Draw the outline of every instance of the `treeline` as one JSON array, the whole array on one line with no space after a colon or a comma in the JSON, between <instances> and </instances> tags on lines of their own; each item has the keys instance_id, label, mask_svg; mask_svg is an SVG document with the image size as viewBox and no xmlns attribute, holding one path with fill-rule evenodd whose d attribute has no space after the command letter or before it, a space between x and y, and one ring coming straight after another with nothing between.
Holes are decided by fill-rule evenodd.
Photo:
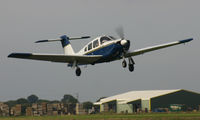
<instances>
[{"instance_id":1,"label":"treeline","mask_svg":"<svg viewBox=\"0 0 200 120\"><path fill-rule=\"evenodd\" d=\"M52 101L44 99L39 99L39 97L33 94L31 95L26 98L20 98L16 100L10 100L3 103L7 104L10 108L18 104L21 104L22 110L21 109L22 114L25 114L26 110L27 107L31 107L33 103L37 103L38 104L44 103L44 102L48 104L55 103L61 103L75 105L76 103L80 103L79 102L76 98L71 95L68 94L64 95L62 99L60 100L54 100ZM81 103L83 104L83 108L86 109L91 109L93 107L93 103L89 101Z\"/></svg>"}]
</instances>

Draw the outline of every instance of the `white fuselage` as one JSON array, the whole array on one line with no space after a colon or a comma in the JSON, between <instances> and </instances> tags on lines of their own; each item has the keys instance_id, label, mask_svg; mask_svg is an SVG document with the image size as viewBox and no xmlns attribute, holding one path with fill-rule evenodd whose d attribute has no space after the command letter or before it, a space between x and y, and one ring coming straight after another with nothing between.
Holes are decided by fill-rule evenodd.
<instances>
[{"instance_id":1,"label":"white fuselage","mask_svg":"<svg viewBox=\"0 0 200 120\"><path fill-rule=\"evenodd\" d=\"M75 54L82 55L86 55L100 49L110 45L113 44L114 44L119 41L121 40L116 40L112 38L109 37L111 39L107 41L106 40L104 41L100 38L104 37L108 37L107 36L101 36L99 37L98 37L92 40L92 41L88 43L77 53Z\"/></svg>"}]
</instances>

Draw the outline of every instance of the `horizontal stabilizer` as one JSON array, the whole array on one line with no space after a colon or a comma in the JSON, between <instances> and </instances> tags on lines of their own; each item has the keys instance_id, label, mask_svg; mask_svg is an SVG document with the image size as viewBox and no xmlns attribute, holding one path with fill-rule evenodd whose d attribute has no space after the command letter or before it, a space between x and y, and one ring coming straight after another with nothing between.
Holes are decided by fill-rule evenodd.
<instances>
[{"instance_id":1,"label":"horizontal stabilizer","mask_svg":"<svg viewBox=\"0 0 200 120\"><path fill-rule=\"evenodd\" d=\"M62 35L61 38L55 39L53 39L41 40L34 42L36 43L49 42L60 41L64 40L63 39ZM89 36L75 37L67 37L66 35L66 39L71 40L85 39L87 39L91 37Z\"/></svg>"},{"instance_id":2,"label":"horizontal stabilizer","mask_svg":"<svg viewBox=\"0 0 200 120\"><path fill-rule=\"evenodd\" d=\"M73 40L82 39L87 39L91 37L89 36L83 36L81 37L76 37L72 38L74 37L69 38L69 40Z\"/></svg>"},{"instance_id":3,"label":"horizontal stabilizer","mask_svg":"<svg viewBox=\"0 0 200 120\"><path fill-rule=\"evenodd\" d=\"M61 41L63 39L49 39L47 40L40 40L35 42L35 43L48 42Z\"/></svg>"}]
</instances>

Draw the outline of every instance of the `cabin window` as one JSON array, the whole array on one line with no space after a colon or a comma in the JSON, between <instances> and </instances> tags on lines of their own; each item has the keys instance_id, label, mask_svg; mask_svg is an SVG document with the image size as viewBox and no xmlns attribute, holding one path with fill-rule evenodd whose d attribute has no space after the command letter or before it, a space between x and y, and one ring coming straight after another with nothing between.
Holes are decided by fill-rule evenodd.
<instances>
[{"instance_id":1,"label":"cabin window","mask_svg":"<svg viewBox=\"0 0 200 120\"><path fill-rule=\"evenodd\" d=\"M101 36L100 41L102 45L103 43L111 40L111 39L105 36L103 37L102 38Z\"/></svg>"},{"instance_id":2,"label":"cabin window","mask_svg":"<svg viewBox=\"0 0 200 120\"><path fill-rule=\"evenodd\" d=\"M87 47L85 47L84 51L86 52L87 51Z\"/></svg>"},{"instance_id":3,"label":"cabin window","mask_svg":"<svg viewBox=\"0 0 200 120\"><path fill-rule=\"evenodd\" d=\"M91 42L88 46L88 50L91 50L92 48L92 44Z\"/></svg>"},{"instance_id":4,"label":"cabin window","mask_svg":"<svg viewBox=\"0 0 200 120\"><path fill-rule=\"evenodd\" d=\"M93 43L93 48L100 46L99 45L99 41L97 40L96 39Z\"/></svg>"}]
</instances>

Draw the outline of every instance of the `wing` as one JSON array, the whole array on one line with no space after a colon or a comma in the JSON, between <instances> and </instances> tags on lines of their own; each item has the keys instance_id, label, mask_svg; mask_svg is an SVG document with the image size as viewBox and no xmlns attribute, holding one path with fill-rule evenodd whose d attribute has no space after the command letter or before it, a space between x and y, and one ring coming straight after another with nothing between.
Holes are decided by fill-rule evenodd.
<instances>
[{"instance_id":1,"label":"wing","mask_svg":"<svg viewBox=\"0 0 200 120\"><path fill-rule=\"evenodd\" d=\"M137 56L138 55L143 54L147 52L149 52L160 49L172 46L185 43L189 42L193 40L193 38L189 38L191 39L188 39L177 41L164 44L153 46L140 49L134 50L133 52L129 52L125 54L125 57Z\"/></svg>"},{"instance_id":2,"label":"wing","mask_svg":"<svg viewBox=\"0 0 200 120\"><path fill-rule=\"evenodd\" d=\"M72 55L56 54L46 54L30 53L11 53L8 57L14 58L29 59L36 60L49 61L53 62L70 63L74 63L72 62L77 61L77 63L82 64L89 64L93 63L98 60L103 56L99 55Z\"/></svg>"}]
</instances>

